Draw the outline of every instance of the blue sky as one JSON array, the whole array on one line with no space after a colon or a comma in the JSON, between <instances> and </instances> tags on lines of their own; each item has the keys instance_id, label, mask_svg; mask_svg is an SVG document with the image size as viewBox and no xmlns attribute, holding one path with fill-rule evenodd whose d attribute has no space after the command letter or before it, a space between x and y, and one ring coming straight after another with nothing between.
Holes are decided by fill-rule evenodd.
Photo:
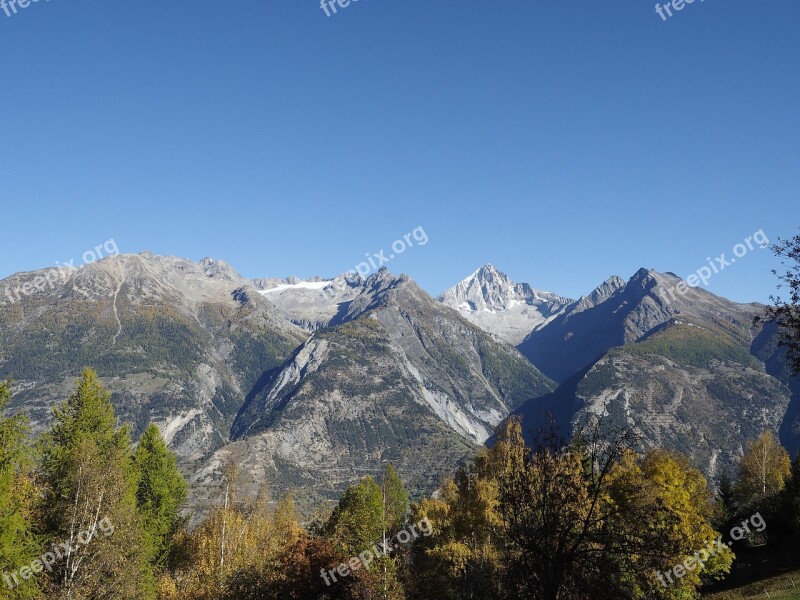
<instances>
[{"instance_id":1,"label":"blue sky","mask_svg":"<svg viewBox=\"0 0 800 600\"><path fill-rule=\"evenodd\" d=\"M578 297L614 273L626 277L642 266L687 276L762 227L771 240L796 234L800 225L800 4L795 0L699 0L663 23L650 0L581 1L361 0L327 18L316 0L166 0L42 0L7 18L0 10L0 105L0 208L0 277L69 260L113 237L122 252L152 251L197 259L207 256L225 259L247 276L336 275L382 249L422 225L429 243L411 248L386 265L394 272L408 273L434 294L490 261L519 281ZM709 289L737 300L765 300L774 289L773 257L765 250L750 253L710 280Z\"/></svg>"}]
</instances>

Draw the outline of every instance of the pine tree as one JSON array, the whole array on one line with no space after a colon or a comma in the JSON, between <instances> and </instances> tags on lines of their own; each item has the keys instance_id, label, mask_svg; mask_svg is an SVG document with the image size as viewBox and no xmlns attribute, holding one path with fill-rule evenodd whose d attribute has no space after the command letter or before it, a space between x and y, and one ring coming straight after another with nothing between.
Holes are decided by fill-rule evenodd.
<instances>
[{"instance_id":1,"label":"pine tree","mask_svg":"<svg viewBox=\"0 0 800 600\"><path fill-rule=\"evenodd\" d=\"M86 369L77 383L76 389L66 402L54 410L54 426L41 440L42 474L46 487L44 506L49 549L56 557L49 579L48 595L82 599L105 597L130 598L151 598L154 594L154 580L148 563L149 553L139 524L136 503L136 480L131 458L131 442L128 427L117 428L110 394L101 384L93 370Z\"/></svg>"},{"instance_id":2,"label":"pine tree","mask_svg":"<svg viewBox=\"0 0 800 600\"><path fill-rule=\"evenodd\" d=\"M179 513L187 498L188 486L178 469L175 455L169 451L156 425L150 424L141 437L133 459L138 481L136 497L139 510L143 520L143 526L153 553L152 563L158 567L163 567L169 554L171 539L182 523Z\"/></svg>"},{"instance_id":3,"label":"pine tree","mask_svg":"<svg viewBox=\"0 0 800 600\"><path fill-rule=\"evenodd\" d=\"M103 388L94 370L86 369L76 384L76 389L66 402L54 408L54 423L51 430L42 437L42 469L51 485L50 492L56 496L63 495L64 490L59 487L67 482L69 472L74 466L75 451L85 442L90 442L103 451L118 445L127 432L117 431L113 407L110 401L110 393Z\"/></svg>"}]
</instances>

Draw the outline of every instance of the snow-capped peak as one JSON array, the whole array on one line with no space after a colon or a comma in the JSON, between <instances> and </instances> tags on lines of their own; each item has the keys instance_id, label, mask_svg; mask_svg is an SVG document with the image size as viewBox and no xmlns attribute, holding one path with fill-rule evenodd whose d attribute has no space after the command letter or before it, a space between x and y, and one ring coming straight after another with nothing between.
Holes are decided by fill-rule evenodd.
<instances>
[{"instance_id":1,"label":"snow-capped peak","mask_svg":"<svg viewBox=\"0 0 800 600\"><path fill-rule=\"evenodd\" d=\"M538 290L525 283L517 284L504 273L491 264L486 264L438 297L441 302L461 312L464 317L485 330L498 335L510 343L517 344L534 329L540 326L550 317L573 300Z\"/></svg>"}]
</instances>

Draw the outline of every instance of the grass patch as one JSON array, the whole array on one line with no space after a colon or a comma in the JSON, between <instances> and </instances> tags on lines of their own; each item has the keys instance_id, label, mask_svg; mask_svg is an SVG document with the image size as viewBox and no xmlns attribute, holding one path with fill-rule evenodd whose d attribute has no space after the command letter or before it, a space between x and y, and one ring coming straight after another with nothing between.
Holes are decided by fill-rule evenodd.
<instances>
[{"instance_id":1,"label":"grass patch","mask_svg":"<svg viewBox=\"0 0 800 600\"><path fill-rule=\"evenodd\" d=\"M710 600L742 600L749 599L780 600L800 600L800 569L782 575L747 584L734 589L702 596Z\"/></svg>"},{"instance_id":2,"label":"grass patch","mask_svg":"<svg viewBox=\"0 0 800 600\"><path fill-rule=\"evenodd\" d=\"M730 336L720 331L711 331L698 327L681 324L669 327L640 342L616 349L617 352L646 357L650 355L664 356L684 366L692 366L700 368L708 368L712 362L718 360L731 362L758 369L761 364L749 354L749 349Z\"/></svg>"}]
</instances>

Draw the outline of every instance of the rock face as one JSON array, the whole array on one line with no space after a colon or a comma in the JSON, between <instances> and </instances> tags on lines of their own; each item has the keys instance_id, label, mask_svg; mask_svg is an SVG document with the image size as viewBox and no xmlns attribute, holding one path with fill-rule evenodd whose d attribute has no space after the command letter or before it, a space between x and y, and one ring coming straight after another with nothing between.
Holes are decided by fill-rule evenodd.
<instances>
[{"instance_id":1,"label":"rock face","mask_svg":"<svg viewBox=\"0 0 800 600\"><path fill-rule=\"evenodd\" d=\"M561 310L574 301L554 294L538 290L525 283L516 284L505 274L497 270L494 266L487 264L467 278L440 295L438 299L446 305L457 310L468 320L486 331L494 334L512 345L516 345L523 341L532 331L540 327Z\"/></svg>"},{"instance_id":2,"label":"rock face","mask_svg":"<svg viewBox=\"0 0 800 600\"><path fill-rule=\"evenodd\" d=\"M339 314L340 324L318 330L278 369L273 372L262 389L244 407L231 430L234 443L217 453L197 480L204 485L215 479L219 467L232 456L242 456L245 471L257 480L264 477L277 487L315 487L324 492L338 492L355 474L378 471L385 460L393 462L416 490L431 492L444 475L490 436L497 424L530 397L550 391L555 386L516 351L461 318L458 313L436 302L406 276L396 277L383 270L364 281L358 295L346 303Z\"/></svg>"}]
</instances>

